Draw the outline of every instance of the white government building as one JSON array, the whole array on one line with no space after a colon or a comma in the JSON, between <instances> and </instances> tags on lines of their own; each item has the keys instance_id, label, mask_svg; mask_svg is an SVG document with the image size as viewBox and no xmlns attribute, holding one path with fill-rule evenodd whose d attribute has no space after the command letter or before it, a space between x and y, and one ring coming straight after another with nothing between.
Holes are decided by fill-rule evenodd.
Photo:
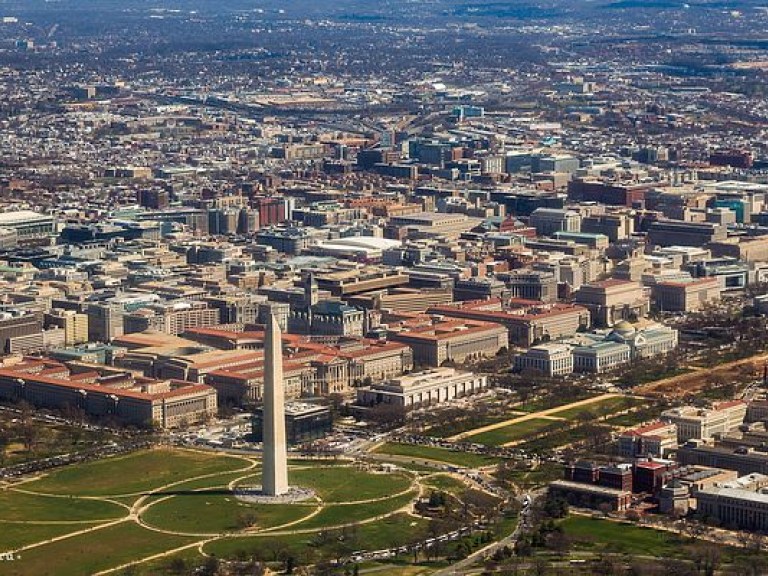
<instances>
[{"instance_id":1,"label":"white government building","mask_svg":"<svg viewBox=\"0 0 768 576\"><path fill-rule=\"evenodd\" d=\"M372 407L382 403L400 406L408 410L434 405L465 396L478 393L487 389L488 385L487 377L468 372L461 372L451 368L437 368L428 371L407 375L369 386L357 389L357 403L362 406Z\"/></svg>"},{"instance_id":2,"label":"white government building","mask_svg":"<svg viewBox=\"0 0 768 576\"><path fill-rule=\"evenodd\" d=\"M678 344L678 333L675 329L655 323L646 323L636 326L626 321L619 321L611 332L600 332L578 335L569 341L543 344L533 347L515 358L515 368L520 371L528 368L538 370L549 376L562 375L575 371L599 373L606 372L637 359L648 358L667 353L676 348Z\"/></svg>"}]
</instances>

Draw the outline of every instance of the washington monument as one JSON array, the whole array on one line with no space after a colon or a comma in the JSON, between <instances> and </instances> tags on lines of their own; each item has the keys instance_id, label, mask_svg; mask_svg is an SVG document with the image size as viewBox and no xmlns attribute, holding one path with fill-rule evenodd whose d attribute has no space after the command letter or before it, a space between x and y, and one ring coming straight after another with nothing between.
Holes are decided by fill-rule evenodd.
<instances>
[{"instance_id":1,"label":"washington monument","mask_svg":"<svg viewBox=\"0 0 768 576\"><path fill-rule=\"evenodd\" d=\"M262 492L268 496L279 496L289 492L287 473L287 455L285 421L281 331L275 318L271 313L266 327L264 384L263 393L263 459Z\"/></svg>"}]
</instances>

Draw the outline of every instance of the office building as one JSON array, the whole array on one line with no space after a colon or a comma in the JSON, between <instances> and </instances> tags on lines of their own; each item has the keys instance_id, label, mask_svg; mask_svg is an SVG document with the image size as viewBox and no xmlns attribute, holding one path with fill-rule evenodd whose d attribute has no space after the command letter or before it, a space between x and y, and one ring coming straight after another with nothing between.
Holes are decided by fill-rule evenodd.
<instances>
[{"instance_id":1,"label":"office building","mask_svg":"<svg viewBox=\"0 0 768 576\"><path fill-rule=\"evenodd\" d=\"M709 409L703 409L690 406L670 409L662 412L661 420L677 425L678 441L682 443L692 439L705 440L710 439L717 435L724 435L739 426L744 422L747 410L747 403L739 400L718 403Z\"/></svg>"},{"instance_id":2,"label":"office building","mask_svg":"<svg viewBox=\"0 0 768 576\"><path fill-rule=\"evenodd\" d=\"M70 372L66 366L55 361L30 359L14 365L0 368L0 398L7 401L25 401L37 407L59 409L71 406L78 407L93 417L113 417L124 423L145 427L157 425L163 428L172 428L203 421L215 415L217 410L215 390L208 386L182 381L135 378L129 373Z\"/></svg>"},{"instance_id":3,"label":"office building","mask_svg":"<svg viewBox=\"0 0 768 576\"><path fill-rule=\"evenodd\" d=\"M581 217L579 213L572 210L562 209L538 208L530 214L529 224L536 229L537 234L541 236L548 236L558 232L579 232L581 228Z\"/></svg>"}]
</instances>

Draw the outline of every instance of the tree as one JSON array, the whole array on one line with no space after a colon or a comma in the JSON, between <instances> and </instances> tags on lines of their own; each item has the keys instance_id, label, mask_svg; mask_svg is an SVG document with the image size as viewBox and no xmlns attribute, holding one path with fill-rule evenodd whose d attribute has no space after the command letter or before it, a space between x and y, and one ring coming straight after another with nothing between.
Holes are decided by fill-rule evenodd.
<instances>
[{"instance_id":1,"label":"tree","mask_svg":"<svg viewBox=\"0 0 768 576\"><path fill-rule=\"evenodd\" d=\"M555 530L548 535L546 539L546 547L561 555L566 555L570 549L572 543L570 538L561 530Z\"/></svg>"},{"instance_id":2,"label":"tree","mask_svg":"<svg viewBox=\"0 0 768 576\"><path fill-rule=\"evenodd\" d=\"M237 528L241 530L245 529L250 528L256 525L258 521L257 515L252 511L248 511L239 513L236 519L236 524Z\"/></svg>"},{"instance_id":3,"label":"tree","mask_svg":"<svg viewBox=\"0 0 768 576\"><path fill-rule=\"evenodd\" d=\"M184 559L180 557L176 557L169 561L166 569L169 573L173 575L180 576L187 574L189 569L187 563Z\"/></svg>"},{"instance_id":4,"label":"tree","mask_svg":"<svg viewBox=\"0 0 768 576\"><path fill-rule=\"evenodd\" d=\"M216 576L219 571L220 563L217 557L212 555L212 556L207 557L203 564L196 573L200 574L202 576Z\"/></svg>"},{"instance_id":5,"label":"tree","mask_svg":"<svg viewBox=\"0 0 768 576\"><path fill-rule=\"evenodd\" d=\"M6 461L6 452L8 447L11 443L12 435L9 429L3 426L0 426L0 467L4 466Z\"/></svg>"},{"instance_id":6,"label":"tree","mask_svg":"<svg viewBox=\"0 0 768 576\"><path fill-rule=\"evenodd\" d=\"M720 566L721 555L719 547L706 544L699 544L692 549L691 553L691 557L699 573L705 576L714 576Z\"/></svg>"},{"instance_id":7,"label":"tree","mask_svg":"<svg viewBox=\"0 0 768 576\"><path fill-rule=\"evenodd\" d=\"M547 497L542 507L542 512L549 518L563 518L568 515L568 504L566 500L560 497L554 496L548 493Z\"/></svg>"}]
</instances>

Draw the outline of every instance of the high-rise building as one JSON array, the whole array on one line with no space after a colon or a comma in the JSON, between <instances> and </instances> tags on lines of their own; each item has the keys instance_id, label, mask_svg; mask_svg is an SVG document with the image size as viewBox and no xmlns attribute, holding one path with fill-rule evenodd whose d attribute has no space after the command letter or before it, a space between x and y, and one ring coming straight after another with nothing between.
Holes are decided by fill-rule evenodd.
<instances>
[{"instance_id":1,"label":"high-rise building","mask_svg":"<svg viewBox=\"0 0 768 576\"><path fill-rule=\"evenodd\" d=\"M48 328L55 326L63 329L65 336L65 344L69 346L88 342L89 330L88 315L71 310L54 309L49 313L45 315L45 323Z\"/></svg>"}]
</instances>

